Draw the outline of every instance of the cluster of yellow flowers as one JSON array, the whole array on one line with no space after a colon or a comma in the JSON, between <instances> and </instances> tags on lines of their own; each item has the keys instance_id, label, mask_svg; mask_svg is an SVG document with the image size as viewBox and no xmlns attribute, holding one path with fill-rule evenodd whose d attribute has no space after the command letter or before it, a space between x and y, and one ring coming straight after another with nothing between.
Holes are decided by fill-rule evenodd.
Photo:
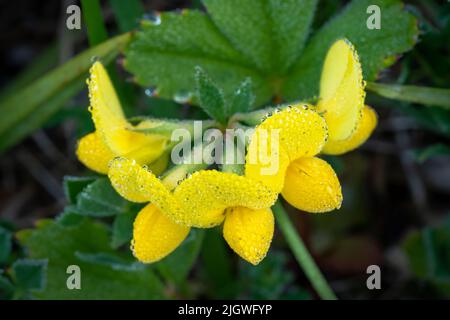
<instances>
[{"instance_id":1,"label":"cluster of yellow flowers","mask_svg":"<svg viewBox=\"0 0 450 320\"><path fill-rule=\"evenodd\" d=\"M361 67L355 48L346 40L337 40L330 49L325 59L320 86L320 96L316 106L298 103L268 114L256 128L247 149L247 157L243 175L215 170L200 170L192 174L163 179L158 177L167 167L170 144L167 136L159 134L146 134L133 129L152 128L152 120L145 120L136 125L129 123L124 116L120 103L104 67L97 61L92 67L89 81L90 109L96 130L79 140L77 155L81 162L94 171L108 175L113 186L119 194L130 201L148 203L139 213L134 223L132 250L138 260L148 263L158 261L176 249L187 236L191 227L208 228L223 224L223 236L231 248L244 259L256 266L265 256L270 246L274 231L274 217L271 208L280 193L293 206L304 211L317 213L330 211L339 208L343 199L339 181L330 165L318 157L319 154L342 154L359 146L369 137L377 122L376 113L369 107L364 105L365 93ZM261 174L264 164L259 161L248 161L249 153L262 153L258 137L272 130L279 130L279 148L268 156L278 157L279 169L271 174Z\"/></svg>"}]
</instances>

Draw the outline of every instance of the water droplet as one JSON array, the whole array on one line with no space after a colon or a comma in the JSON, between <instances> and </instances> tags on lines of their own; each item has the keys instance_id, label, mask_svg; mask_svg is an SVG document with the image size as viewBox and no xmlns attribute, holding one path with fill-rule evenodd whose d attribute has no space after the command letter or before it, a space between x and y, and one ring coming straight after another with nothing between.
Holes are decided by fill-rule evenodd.
<instances>
[{"instance_id":1,"label":"water droplet","mask_svg":"<svg viewBox=\"0 0 450 320\"><path fill-rule=\"evenodd\" d=\"M161 17L159 12L154 12L146 14L143 17L143 19L149 21L154 25L160 25L161 23Z\"/></svg>"},{"instance_id":2,"label":"water droplet","mask_svg":"<svg viewBox=\"0 0 450 320\"><path fill-rule=\"evenodd\" d=\"M149 96L147 97L152 97L157 95L157 91L156 87L151 87L146 89L145 90L145 95Z\"/></svg>"},{"instance_id":3,"label":"water droplet","mask_svg":"<svg viewBox=\"0 0 450 320\"><path fill-rule=\"evenodd\" d=\"M175 102L179 103L181 104L190 102L190 101L192 97L192 93L187 91L180 91L175 94L173 98Z\"/></svg>"}]
</instances>

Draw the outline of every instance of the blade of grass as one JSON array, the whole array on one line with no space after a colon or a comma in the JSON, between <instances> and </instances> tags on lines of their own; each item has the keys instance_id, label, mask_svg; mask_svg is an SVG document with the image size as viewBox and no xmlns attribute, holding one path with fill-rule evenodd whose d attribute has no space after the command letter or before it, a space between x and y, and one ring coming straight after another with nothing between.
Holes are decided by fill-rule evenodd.
<instances>
[{"instance_id":1,"label":"blade of grass","mask_svg":"<svg viewBox=\"0 0 450 320\"><path fill-rule=\"evenodd\" d=\"M450 110L450 89L445 89L426 87L407 85L387 84L373 83L369 82L367 85L367 89L383 97L389 98L391 99L404 101L421 104L429 106L438 106Z\"/></svg>"},{"instance_id":2,"label":"blade of grass","mask_svg":"<svg viewBox=\"0 0 450 320\"><path fill-rule=\"evenodd\" d=\"M3 99L0 103L0 110L4 116L0 117L0 137L1 145L0 152L11 146L12 141L16 142L35 129L35 124L28 129L22 129L21 134L14 138L8 137L9 144L2 141L18 126L26 126L25 120L33 113L39 112L46 102L58 95L65 87L77 82L81 83L79 89L81 88L88 71L92 63L92 58L96 57L100 59L105 63L110 62L128 42L130 38L130 34L123 34L88 50L81 53L66 63L42 76L39 80L33 82L18 92L14 92ZM46 113L47 118L62 105L56 107L49 108L52 112ZM68 90L72 96L80 90ZM47 119L41 118L38 122L43 123Z\"/></svg>"},{"instance_id":3,"label":"blade of grass","mask_svg":"<svg viewBox=\"0 0 450 320\"><path fill-rule=\"evenodd\" d=\"M82 10L83 15L87 28L87 32L90 45L94 46L104 41L108 38L108 34L105 26L101 10L101 6L99 0L81 0Z\"/></svg>"},{"instance_id":4,"label":"blade of grass","mask_svg":"<svg viewBox=\"0 0 450 320\"><path fill-rule=\"evenodd\" d=\"M58 49L56 44L53 44L43 50L30 64L26 66L25 70L17 76L4 87L0 93L0 101L9 94L15 91L20 89L29 84L33 81L39 78L39 76L50 70L51 68L56 66L58 59Z\"/></svg>"},{"instance_id":5,"label":"blade of grass","mask_svg":"<svg viewBox=\"0 0 450 320\"><path fill-rule=\"evenodd\" d=\"M336 300L337 298L318 267L311 256L302 240L291 222L287 213L279 201L272 207L279 227L284 235L287 242L297 261L314 288L320 297L325 300Z\"/></svg>"},{"instance_id":6,"label":"blade of grass","mask_svg":"<svg viewBox=\"0 0 450 320\"><path fill-rule=\"evenodd\" d=\"M2 135L0 141L0 151L4 150L9 147L15 144L30 133L43 126L48 119L62 106L66 104L74 95L83 89L85 76L83 76L66 86L59 92L56 95L52 96L40 106L38 111L30 113L16 125Z\"/></svg>"}]
</instances>

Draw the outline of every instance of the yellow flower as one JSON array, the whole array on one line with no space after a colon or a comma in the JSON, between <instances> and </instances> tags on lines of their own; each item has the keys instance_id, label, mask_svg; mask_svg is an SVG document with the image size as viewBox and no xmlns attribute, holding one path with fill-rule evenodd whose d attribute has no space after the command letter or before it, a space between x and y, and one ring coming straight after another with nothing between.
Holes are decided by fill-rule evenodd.
<instances>
[{"instance_id":1,"label":"yellow flower","mask_svg":"<svg viewBox=\"0 0 450 320\"><path fill-rule=\"evenodd\" d=\"M278 194L260 182L232 173L228 173L211 170L205 170L197 171L179 183L174 182L169 179L161 181L155 175L139 165L134 161L123 158L118 158L112 161L108 175L116 191L129 201L138 202L151 202L138 215L134 225L133 238L133 250L136 257L142 262L153 262L162 258L171 252L182 242L189 232L189 227L209 228L220 224L225 221L223 229L225 239L233 250L243 258L254 264L259 263L265 256L269 248L273 236L274 226L274 218L270 208L276 200Z\"/></svg>"},{"instance_id":2,"label":"yellow flower","mask_svg":"<svg viewBox=\"0 0 450 320\"><path fill-rule=\"evenodd\" d=\"M325 212L340 208L342 200L341 188L335 173L328 163L314 156L320 153L327 140L327 127L324 119L308 105L289 107L274 113L266 118L261 124L257 126L249 144L245 167L245 176L254 180L259 181L271 188L276 192L281 192L284 198L291 204L299 209L310 212ZM267 168L267 158L278 162L278 170L271 172Z\"/></svg>"},{"instance_id":3,"label":"yellow flower","mask_svg":"<svg viewBox=\"0 0 450 320\"><path fill-rule=\"evenodd\" d=\"M167 138L160 135L147 135L140 133L130 131L133 127L126 119L119 100L109 77L103 65L99 62L95 62L90 70L90 78L88 81L90 104L89 110L91 111L96 131L87 135L80 139L76 152L80 161L89 168L97 172L105 174L108 172L108 164L110 160L117 156L126 156L143 164L150 164L155 171L162 172L167 165L168 159L168 155L161 157L164 153L167 142ZM145 128L153 125L148 121L143 121L135 127L138 128Z\"/></svg>"},{"instance_id":4,"label":"yellow flower","mask_svg":"<svg viewBox=\"0 0 450 320\"><path fill-rule=\"evenodd\" d=\"M320 153L337 155L355 149L367 140L377 124L377 115L373 109L364 105L365 95L362 70L356 50L348 40L338 40L329 49L323 67L320 86L320 98L317 106L304 105L300 104L280 110L269 116L256 128L248 149L245 172L246 176L262 182L280 192L288 202L299 209L310 212L325 212L340 208L342 201L341 187L334 171L326 162L314 156ZM268 173L265 159L273 157L278 160L279 165L278 172ZM279 129L279 135L271 136L272 131ZM279 148L271 149L274 144L278 144ZM251 159L252 155L259 160Z\"/></svg>"},{"instance_id":5,"label":"yellow flower","mask_svg":"<svg viewBox=\"0 0 450 320\"><path fill-rule=\"evenodd\" d=\"M365 82L362 75L362 70L356 50L348 40L344 39L335 42L328 51L324 64L321 77L320 88L320 95L316 110L324 116L328 127L329 138L322 151L323 153L336 155L345 153L356 148L366 141L376 126L377 122L377 117L375 111L369 107L364 105L365 95Z\"/></svg>"},{"instance_id":6,"label":"yellow flower","mask_svg":"<svg viewBox=\"0 0 450 320\"><path fill-rule=\"evenodd\" d=\"M150 202L139 212L134 224L132 248L137 259L147 263L158 261L176 249L189 233L191 227L208 228L223 224L223 236L235 253L256 266L265 256L270 246L274 230L274 218L270 208L280 193L293 206L308 212L325 212L340 208L342 201L341 186L335 173L329 164L316 156L320 153L340 154L355 148L366 140L376 125L376 113L364 104L364 84L360 65L356 52L347 40L339 40L330 48L324 64L321 82L320 99L316 107L302 104L276 111L256 127L247 150L244 177L234 173L211 170L200 170L187 177L178 173L161 180L141 164L150 163L159 157L164 149L165 140L158 136L146 136L127 130L132 127L125 119L114 91L104 68L94 65L89 86L91 97L91 106L96 132L87 136L80 142L79 153L83 162L106 169L113 186L124 198L134 202ZM100 165L93 159L108 159ZM141 126L152 126L152 123L142 123Z\"/></svg>"}]
</instances>

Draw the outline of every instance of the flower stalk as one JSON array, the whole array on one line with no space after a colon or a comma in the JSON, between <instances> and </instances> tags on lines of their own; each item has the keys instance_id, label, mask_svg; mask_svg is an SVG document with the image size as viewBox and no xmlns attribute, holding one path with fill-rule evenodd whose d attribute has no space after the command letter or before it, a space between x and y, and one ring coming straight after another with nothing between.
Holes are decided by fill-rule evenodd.
<instances>
[{"instance_id":1,"label":"flower stalk","mask_svg":"<svg viewBox=\"0 0 450 320\"><path fill-rule=\"evenodd\" d=\"M321 299L326 300L337 300L336 296L332 290L318 267L311 256L301 238L296 231L285 210L278 200L272 208L279 226L285 237L287 242L297 261Z\"/></svg>"},{"instance_id":2,"label":"flower stalk","mask_svg":"<svg viewBox=\"0 0 450 320\"><path fill-rule=\"evenodd\" d=\"M449 110L450 108L450 89L446 89L426 87L407 85L373 83L369 82L367 85L367 89L381 96L386 98L432 106L437 106Z\"/></svg>"}]
</instances>

